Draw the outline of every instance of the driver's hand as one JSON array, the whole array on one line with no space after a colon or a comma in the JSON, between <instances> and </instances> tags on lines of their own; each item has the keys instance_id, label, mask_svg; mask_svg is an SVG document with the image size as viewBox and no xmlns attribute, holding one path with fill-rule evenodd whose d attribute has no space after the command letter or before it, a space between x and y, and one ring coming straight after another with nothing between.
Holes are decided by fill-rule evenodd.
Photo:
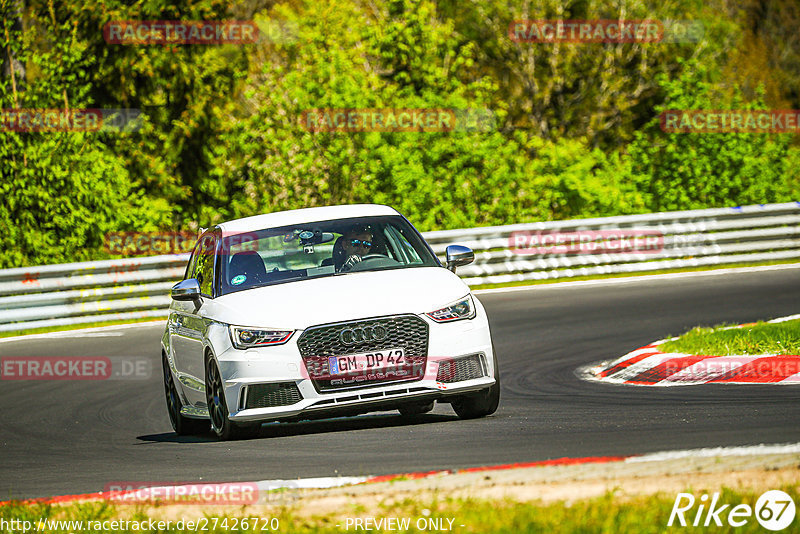
<instances>
[{"instance_id":1,"label":"driver's hand","mask_svg":"<svg viewBox=\"0 0 800 534\"><path fill-rule=\"evenodd\" d=\"M341 271L348 271L352 269L354 265L362 261L362 258L358 255L354 254L349 256L342 266Z\"/></svg>"}]
</instances>

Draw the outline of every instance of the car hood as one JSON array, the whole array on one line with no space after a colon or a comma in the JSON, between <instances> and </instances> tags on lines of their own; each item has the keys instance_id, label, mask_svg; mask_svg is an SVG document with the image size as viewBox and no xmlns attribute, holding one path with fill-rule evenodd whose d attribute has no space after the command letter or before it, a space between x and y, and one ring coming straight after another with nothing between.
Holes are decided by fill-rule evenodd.
<instances>
[{"instance_id":1,"label":"car hood","mask_svg":"<svg viewBox=\"0 0 800 534\"><path fill-rule=\"evenodd\" d=\"M470 290L463 281L447 269L439 267L420 267L367 272L359 272L291 282L241 291L206 301L200 310L200 314L221 322L246 326L257 326L281 329L302 329L315 325L371 317L407 313L421 314L441 308L467 294Z\"/></svg>"}]
</instances>

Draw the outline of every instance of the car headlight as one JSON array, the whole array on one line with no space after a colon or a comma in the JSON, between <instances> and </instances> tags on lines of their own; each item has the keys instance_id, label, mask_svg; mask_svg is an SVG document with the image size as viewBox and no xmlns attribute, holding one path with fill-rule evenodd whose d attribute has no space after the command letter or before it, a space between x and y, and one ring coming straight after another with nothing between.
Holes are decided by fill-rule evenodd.
<instances>
[{"instance_id":1,"label":"car headlight","mask_svg":"<svg viewBox=\"0 0 800 534\"><path fill-rule=\"evenodd\" d=\"M285 344L291 337L294 331L259 329L229 325L229 331L233 345L238 349L246 349L255 347Z\"/></svg>"},{"instance_id":2,"label":"car headlight","mask_svg":"<svg viewBox=\"0 0 800 534\"><path fill-rule=\"evenodd\" d=\"M425 314L438 323L449 322L464 319L473 319L476 315L476 309L471 295L468 295L445 307Z\"/></svg>"}]
</instances>

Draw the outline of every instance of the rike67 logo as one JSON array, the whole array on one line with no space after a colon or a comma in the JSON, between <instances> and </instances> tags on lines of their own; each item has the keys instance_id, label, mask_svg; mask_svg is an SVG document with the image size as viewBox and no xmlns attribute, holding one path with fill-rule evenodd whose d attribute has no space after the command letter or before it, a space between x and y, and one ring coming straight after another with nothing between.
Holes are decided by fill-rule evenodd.
<instances>
[{"instance_id":1,"label":"rike67 logo","mask_svg":"<svg viewBox=\"0 0 800 534\"><path fill-rule=\"evenodd\" d=\"M795 503L787 493L779 490L771 490L762 494L757 500L754 508L747 504L732 505L728 503L720 504L720 493L716 492L709 498L709 494L703 494L698 500L691 493L679 493L676 498L668 521L667 526L699 526L708 527L712 525L722 527L726 523L732 527L742 527L752 520L753 516L763 528L773 531L780 531L791 525L796 515Z\"/></svg>"}]
</instances>

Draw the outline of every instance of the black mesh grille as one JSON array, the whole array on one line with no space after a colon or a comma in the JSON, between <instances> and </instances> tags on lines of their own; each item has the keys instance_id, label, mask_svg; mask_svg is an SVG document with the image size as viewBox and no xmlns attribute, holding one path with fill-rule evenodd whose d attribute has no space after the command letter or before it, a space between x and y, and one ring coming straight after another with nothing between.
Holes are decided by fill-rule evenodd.
<instances>
[{"instance_id":1,"label":"black mesh grille","mask_svg":"<svg viewBox=\"0 0 800 534\"><path fill-rule=\"evenodd\" d=\"M451 383L469 380L483 377L486 374L483 366L481 355L475 354L470 356L454 359L444 360L439 363L439 368L437 374L437 381L444 383Z\"/></svg>"},{"instance_id":2,"label":"black mesh grille","mask_svg":"<svg viewBox=\"0 0 800 534\"><path fill-rule=\"evenodd\" d=\"M245 409L274 407L294 404L302 400L302 395L294 382L285 382L281 383L257 384L248 385L246 393Z\"/></svg>"},{"instance_id":3,"label":"black mesh grille","mask_svg":"<svg viewBox=\"0 0 800 534\"><path fill-rule=\"evenodd\" d=\"M298 338L298 347L312 382L318 391L327 391L374 385L379 383L418 379L424 376L428 347L428 323L414 315L400 315L398 316L382 317L334 324L315 326L308 329ZM374 374L363 372L357 372L331 378L328 363L328 356L340 356L401 347L405 353L405 364ZM377 336L361 335L365 330L377 333Z\"/></svg>"}]
</instances>

